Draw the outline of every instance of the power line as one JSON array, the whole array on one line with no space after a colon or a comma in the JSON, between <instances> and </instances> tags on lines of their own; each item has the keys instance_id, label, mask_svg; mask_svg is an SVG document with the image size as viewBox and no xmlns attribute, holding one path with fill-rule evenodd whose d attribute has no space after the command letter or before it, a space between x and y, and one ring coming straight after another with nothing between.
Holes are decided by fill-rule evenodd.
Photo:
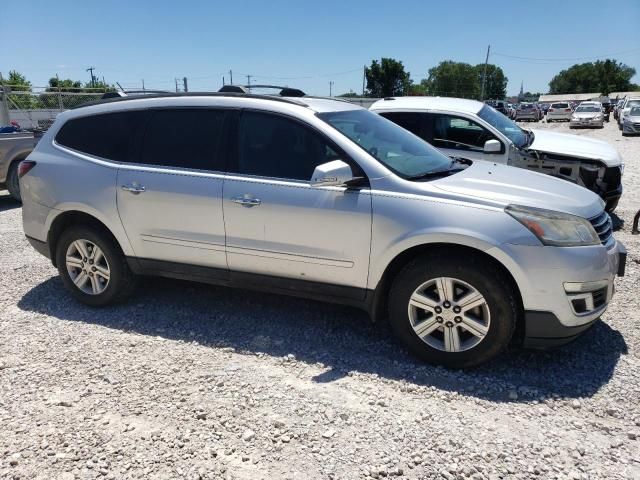
<instances>
[{"instance_id":1,"label":"power line","mask_svg":"<svg viewBox=\"0 0 640 480\"><path fill-rule=\"evenodd\" d=\"M518 56L514 55L506 54L498 52L494 52L493 55L498 56L519 60L525 61L542 62L558 62L575 61L595 59L612 56L618 56L622 55L636 52L640 52L640 48L636 48L632 49L599 55L595 55L583 57L575 57L553 58L542 58Z\"/></svg>"}]
</instances>

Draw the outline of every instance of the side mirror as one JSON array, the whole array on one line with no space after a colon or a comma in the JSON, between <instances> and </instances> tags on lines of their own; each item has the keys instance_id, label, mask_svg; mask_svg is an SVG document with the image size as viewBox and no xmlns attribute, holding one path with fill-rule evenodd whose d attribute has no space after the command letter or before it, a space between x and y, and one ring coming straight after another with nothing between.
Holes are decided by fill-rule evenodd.
<instances>
[{"instance_id":1,"label":"side mirror","mask_svg":"<svg viewBox=\"0 0 640 480\"><path fill-rule=\"evenodd\" d=\"M484 145L483 149L484 153L500 153L502 148L502 147L501 143L497 140L493 139L491 140L487 140Z\"/></svg>"},{"instance_id":2,"label":"side mirror","mask_svg":"<svg viewBox=\"0 0 640 480\"><path fill-rule=\"evenodd\" d=\"M317 187L324 186L346 186L354 180L352 169L348 164L341 160L336 160L319 165L315 168L310 181L311 186Z\"/></svg>"}]
</instances>

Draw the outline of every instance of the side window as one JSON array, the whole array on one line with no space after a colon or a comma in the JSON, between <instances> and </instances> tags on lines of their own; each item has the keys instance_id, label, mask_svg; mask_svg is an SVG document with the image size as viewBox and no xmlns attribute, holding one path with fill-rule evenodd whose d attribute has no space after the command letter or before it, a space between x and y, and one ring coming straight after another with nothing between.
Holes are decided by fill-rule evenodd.
<instances>
[{"instance_id":1,"label":"side window","mask_svg":"<svg viewBox=\"0 0 640 480\"><path fill-rule=\"evenodd\" d=\"M422 138L425 138L422 118L422 114L414 112L383 112L381 115L414 134Z\"/></svg>"},{"instance_id":2,"label":"side window","mask_svg":"<svg viewBox=\"0 0 640 480\"><path fill-rule=\"evenodd\" d=\"M434 115L433 136L433 145L442 148L476 151L483 151L485 142L489 140L496 139L494 135L480 125L473 121L465 118L442 114Z\"/></svg>"},{"instance_id":3,"label":"side window","mask_svg":"<svg viewBox=\"0 0 640 480\"><path fill-rule=\"evenodd\" d=\"M225 160L220 147L223 134L225 111L201 108L182 109L182 108L153 111L145 134L139 163L163 166L204 170L225 171Z\"/></svg>"},{"instance_id":4,"label":"side window","mask_svg":"<svg viewBox=\"0 0 640 480\"><path fill-rule=\"evenodd\" d=\"M246 111L241 115L239 124L238 143L238 173L260 176L309 181L316 166L339 158L338 154L316 133L310 129L294 121L281 116L265 113Z\"/></svg>"},{"instance_id":5,"label":"side window","mask_svg":"<svg viewBox=\"0 0 640 480\"><path fill-rule=\"evenodd\" d=\"M66 122L57 134L55 140L60 145L85 153L106 159L121 162L131 161L132 157L134 139L146 123L147 111L127 111L120 112L94 115L72 119Z\"/></svg>"}]
</instances>

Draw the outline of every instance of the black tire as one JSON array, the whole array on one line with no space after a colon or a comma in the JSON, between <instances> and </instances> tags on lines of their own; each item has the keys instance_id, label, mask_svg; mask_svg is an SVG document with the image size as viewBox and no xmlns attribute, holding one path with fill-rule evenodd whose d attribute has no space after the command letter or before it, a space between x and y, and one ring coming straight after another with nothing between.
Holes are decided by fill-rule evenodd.
<instances>
[{"instance_id":1,"label":"black tire","mask_svg":"<svg viewBox=\"0 0 640 480\"><path fill-rule=\"evenodd\" d=\"M21 202L20 187L19 185L18 168L20 161L14 161L9 168L7 176L6 183L7 189L12 197L17 201Z\"/></svg>"},{"instance_id":2,"label":"black tire","mask_svg":"<svg viewBox=\"0 0 640 480\"><path fill-rule=\"evenodd\" d=\"M63 282L67 290L79 301L90 306L99 307L121 302L127 298L134 290L137 283L137 277L132 273L120 248L110 235L98 229L87 226L74 226L64 231L59 238L56 247L56 263ZM108 284L102 293L90 294L84 292L74 284L66 265L66 256L69 245L79 239L87 240L100 248L105 256L110 272Z\"/></svg>"},{"instance_id":3,"label":"black tire","mask_svg":"<svg viewBox=\"0 0 640 480\"><path fill-rule=\"evenodd\" d=\"M417 258L405 266L394 280L389 295L389 317L391 326L394 332L413 354L430 363L444 366L448 368L463 368L476 366L488 361L497 356L510 342L515 330L518 313L517 295L505 275L492 263L479 257L467 256L463 260L455 256L428 254ZM408 311L409 300L416 289L425 282L440 277L451 277L466 282L483 295L490 312L489 328L483 339L476 345L466 350L458 352L447 352L427 344L416 334L411 324Z\"/></svg>"}]
</instances>

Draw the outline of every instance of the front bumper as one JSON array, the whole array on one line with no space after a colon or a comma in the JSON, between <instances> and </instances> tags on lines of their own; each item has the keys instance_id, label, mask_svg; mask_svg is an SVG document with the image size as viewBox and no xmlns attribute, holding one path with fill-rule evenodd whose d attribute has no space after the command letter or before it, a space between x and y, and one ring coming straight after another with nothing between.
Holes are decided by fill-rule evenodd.
<instances>
[{"instance_id":1,"label":"front bumper","mask_svg":"<svg viewBox=\"0 0 640 480\"><path fill-rule=\"evenodd\" d=\"M548 348L562 345L572 341L592 326L606 310L615 290L614 283L615 276L623 276L625 272L626 260L626 249L621 243L616 242L615 246L608 251L608 271L598 274L609 277L596 281L592 279L580 282L564 282L557 299L555 294L549 295L548 307L537 309L525 308L524 322L525 322L523 346L530 348ZM563 296L566 302L557 302ZM594 262L594 266L598 266L599 262Z\"/></svg>"},{"instance_id":2,"label":"front bumper","mask_svg":"<svg viewBox=\"0 0 640 480\"><path fill-rule=\"evenodd\" d=\"M570 122L570 127L603 127L604 123L604 118L599 120L587 119L581 119L577 120L571 119Z\"/></svg>"},{"instance_id":3,"label":"front bumper","mask_svg":"<svg viewBox=\"0 0 640 480\"><path fill-rule=\"evenodd\" d=\"M635 123L625 122L623 123L623 127L622 129L623 133L632 134L640 134L640 123Z\"/></svg>"}]
</instances>

